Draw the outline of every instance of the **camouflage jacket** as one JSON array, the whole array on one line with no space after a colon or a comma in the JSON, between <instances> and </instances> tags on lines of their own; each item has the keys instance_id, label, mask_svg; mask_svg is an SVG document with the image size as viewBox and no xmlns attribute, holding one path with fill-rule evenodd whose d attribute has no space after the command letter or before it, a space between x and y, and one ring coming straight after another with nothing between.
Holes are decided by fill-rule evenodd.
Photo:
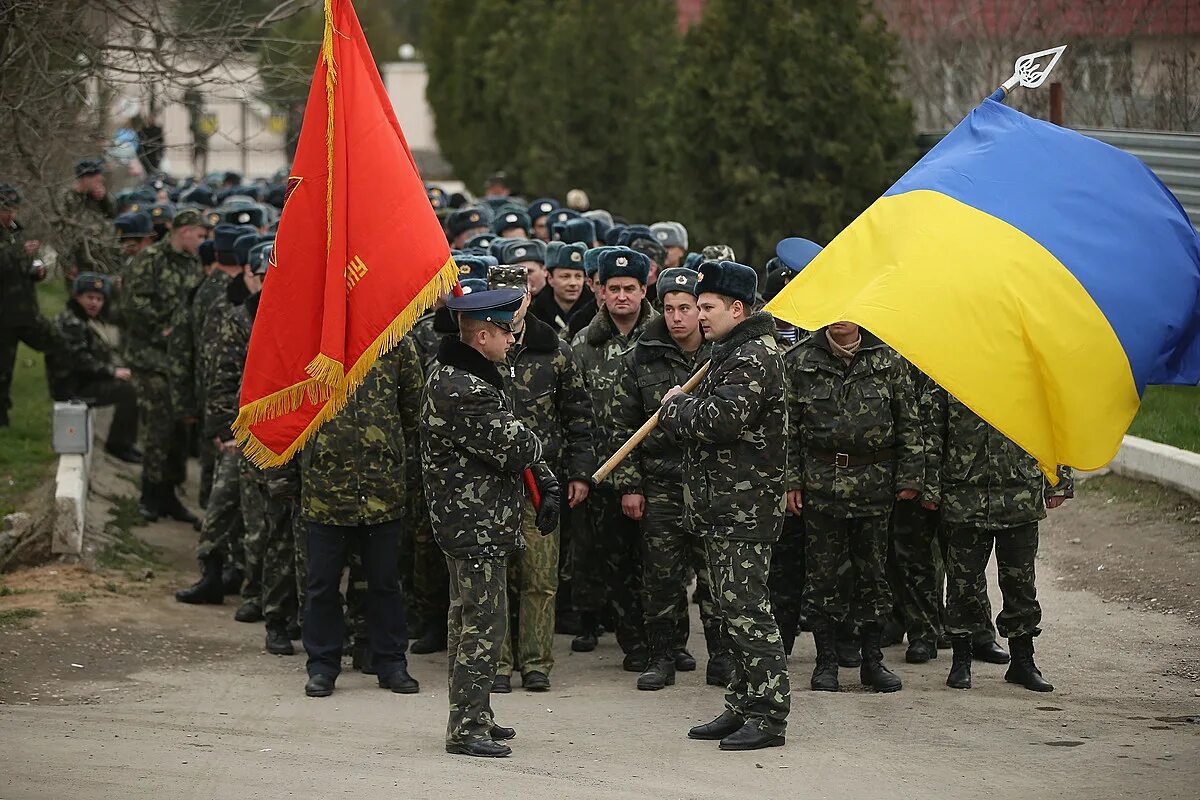
<instances>
[{"instance_id":1,"label":"camouflage jacket","mask_svg":"<svg viewBox=\"0 0 1200 800\"><path fill-rule=\"evenodd\" d=\"M90 271L108 274L121 274L125 261L120 249L113 223L116 216L116 207L111 195L99 200L69 189L62 197L62 215L60 249L65 266L74 266L79 272Z\"/></svg>"},{"instance_id":2,"label":"camouflage jacket","mask_svg":"<svg viewBox=\"0 0 1200 800\"><path fill-rule=\"evenodd\" d=\"M418 491L416 470L407 469L418 457L420 402L424 384L419 358L411 340L403 337L394 348L380 356L342 410L320 428L300 454L301 512L306 519L317 523L346 526L375 524L404 518L413 492Z\"/></svg>"},{"instance_id":3,"label":"camouflage jacket","mask_svg":"<svg viewBox=\"0 0 1200 800\"><path fill-rule=\"evenodd\" d=\"M63 349L60 353L50 352L46 354L47 373L52 395L56 400L64 400L76 396L80 389L92 382L113 378L119 362L110 344L96 332L82 307L72 298L56 319L55 324L62 338Z\"/></svg>"},{"instance_id":4,"label":"camouflage jacket","mask_svg":"<svg viewBox=\"0 0 1200 800\"><path fill-rule=\"evenodd\" d=\"M788 489L802 489L804 506L841 518L889 514L898 491L904 489L925 490L924 452L910 365L895 352L866 330L862 330L862 344L849 365L830 350L824 328L794 346L787 357L789 384ZM852 457L867 457L894 449L893 457L882 457L874 463L838 466L832 454L845 454Z\"/></svg>"},{"instance_id":5,"label":"camouflage jacket","mask_svg":"<svg viewBox=\"0 0 1200 800\"><path fill-rule=\"evenodd\" d=\"M254 295L224 313L219 323L209 363L205 374L206 398L203 414L203 433L207 439L218 438L226 442L233 438L232 425L237 416L240 402L241 381L253 323L260 296Z\"/></svg>"},{"instance_id":6,"label":"camouflage jacket","mask_svg":"<svg viewBox=\"0 0 1200 800\"><path fill-rule=\"evenodd\" d=\"M435 329L435 312L431 312L419 317L407 336L413 341L421 361L423 374L427 376L435 365L438 348L443 334Z\"/></svg>"},{"instance_id":7,"label":"camouflage jacket","mask_svg":"<svg viewBox=\"0 0 1200 800\"><path fill-rule=\"evenodd\" d=\"M503 380L496 366L455 337L443 339L422 400L421 439L424 489L436 542L453 559L507 555L517 547L525 494L522 471L542 459L542 446L536 434L512 413L510 400L503 393Z\"/></svg>"},{"instance_id":8,"label":"camouflage jacket","mask_svg":"<svg viewBox=\"0 0 1200 800\"><path fill-rule=\"evenodd\" d=\"M721 533L731 539L771 542L779 538L785 511L786 433L787 429L786 382L778 345L774 337L774 319L769 313L759 312L751 315L711 348L711 367L692 394L677 396L661 407L660 427L683 443L683 490L686 527L701 534L716 528L724 529Z\"/></svg>"},{"instance_id":9,"label":"camouflage jacket","mask_svg":"<svg viewBox=\"0 0 1200 800\"><path fill-rule=\"evenodd\" d=\"M663 395L675 385L682 385L709 357L710 345L705 341L695 353L685 354L670 336L664 317L657 317L646 326L641 337L623 357L619 378L610 400L615 442L623 442L660 408ZM682 496L683 464L683 442L659 426L617 467L612 476L613 485L618 494L644 494L648 485Z\"/></svg>"},{"instance_id":10,"label":"camouflage jacket","mask_svg":"<svg viewBox=\"0 0 1200 800\"><path fill-rule=\"evenodd\" d=\"M504 384L505 395L512 400L517 418L537 435L543 446L543 459L563 480L588 480L595 469L592 403L578 365L573 358L570 346L561 340L552 327L533 316L527 316L522 337L508 352L504 366L499 368Z\"/></svg>"},{"instance_id":11,"label":"camouflage jacket","mask_svg":"<svg viewBox=\"0 0 1200 800\"><path fill-rule=\"evenodd\" d=\"M1058 467L1059 486L1051 487L1042 474L1035 459L943 389L936 388L935 427L931 441L931 474L940 475L940 486L930 491L929 498L940 503L943 522L994 530L1031 523L1046 518L1045 500L1051 497L1073 497L1073 473L1069 467Z\"/></svg>"},{"instance_id":12,"label":"camouflage jacket","mask_svg":"<svg viewBox=\"0 0 1200 800\"><path fill-rule=\"evenodd\" d=\"M23 251L25 238L21 233L22 227L15 220L11 226L0 230L0 327L13 328L30 323L39 314L35 284L37 280L29 273L34 259Z\"/></svg>"},{"instance_id":13,"label":"camouflage jacket","mask_svg":"<svg viewBox=\"0 0 1200 800\"><path fill-rule=\"evenodd\" d=\"M206 366L197 355L206 349L201 334L211 313L216 310L218 321L230 308L220 301L225 299L232 276L220 269L214 269L193 292L188 302L177 310L168 344L171 392L174 405L185 416L197 416L205 404ZM209 333L215 333L218 322L214 321Z\"/></svg>"},{"instance_id":14,"label":"camouflage jacket","mask_svg":"<svg viewBox=\"0 0 1200 800\"><path fill-rule=\"evenodd\" d=\"M167 238L143 250L133 260L126 275L123 293L123 314L126 328L124 337L127 359L134 371L159 373L165 377L171 373L168 344L177 311L186 305L192 291L199 283L203 275L198 258L194 255L175 250Z\"/></svg>"},{"instance_id":15,"label":"camouflage jacket","mask_svg":"<svg viewBox=\"0 0 1200 800\"><path fill-rule=\"evenodd\" d=\"M613 323L607 308L601 308L588 325L577 333L571 343L571 348L583 375L586 388L593 401L593 409L596 420L597 457L603 462L622 444L615 437L610 417L611 407L610 400L615 389L624 353L640 336L648 324L657 316L649 302L643 300L637 321L628 335L622 335Z\"/></svg>"}]
</instances>

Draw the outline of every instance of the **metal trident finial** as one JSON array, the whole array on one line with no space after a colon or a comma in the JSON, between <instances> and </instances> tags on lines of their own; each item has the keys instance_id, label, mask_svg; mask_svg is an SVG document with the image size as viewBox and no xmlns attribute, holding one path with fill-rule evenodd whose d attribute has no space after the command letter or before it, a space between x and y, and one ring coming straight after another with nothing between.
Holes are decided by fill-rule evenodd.
<instances>
[{"instance_id":1,"label":"metal trident finial","mask_svg":"<svg viewBox=\"0 0 1200 800\"><path fill-rule=\"evenodd\" d=\"M1020 56L1014 64L1014 74L1001 85L1005 92L1010 92L1019 85L1026 88L1036 88L1043 84L1066 48L1066 44L1057 47ZM1045 63L1047 56L1049 61Z\"/></svg>"}]
</instances>

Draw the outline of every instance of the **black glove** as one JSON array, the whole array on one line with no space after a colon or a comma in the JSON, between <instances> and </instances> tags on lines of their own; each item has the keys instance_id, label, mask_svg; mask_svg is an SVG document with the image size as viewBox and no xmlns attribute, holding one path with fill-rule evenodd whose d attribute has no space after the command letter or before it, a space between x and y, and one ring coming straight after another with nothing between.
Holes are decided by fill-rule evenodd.
<instances>
[{"instance_id":1,"label":"black glove","mask_svg":"<svg viewBox=\"0 0 1200 800\"><path fill-rule=\"evenodd\" d=\"M543 462L539 462L530 467L540 494L540 504L536 512L535 525L540 532L545 535L552 533L558 528L560 515L561 493L559 482L551 469Z\"/></svg>"}]
</instances>

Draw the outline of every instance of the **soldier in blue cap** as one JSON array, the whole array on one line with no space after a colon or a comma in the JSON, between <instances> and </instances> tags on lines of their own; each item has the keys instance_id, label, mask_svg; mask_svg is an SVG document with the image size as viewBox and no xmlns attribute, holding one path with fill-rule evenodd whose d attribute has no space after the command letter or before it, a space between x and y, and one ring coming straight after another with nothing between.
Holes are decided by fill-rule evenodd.
<instances>
[{"instance_id":1,"label":"soldier in blue cap","mask_svg":"<svg viewBox=\"0 0 1200 800\"><path fill-rule=\"evenodd\" d=\"M489 700L507 627L507 560L517 546L525 493L522 472L531 468L542 499L535 519L539 532L548 533L557 527L560 490L556 477L544 460L540 439L514 415L497 366L514 342L512 327L526 292L513 288L474 292L449 299L446 306L458 316L459 336L443 339L424 393L421 417L423 482L436 540L446 554L450 576L449 657L450 679L446 751L453 754L488 757L508 756L512 750L501 742L515 736L515 730L496 725Z\"/></svg>"}]
</instances>

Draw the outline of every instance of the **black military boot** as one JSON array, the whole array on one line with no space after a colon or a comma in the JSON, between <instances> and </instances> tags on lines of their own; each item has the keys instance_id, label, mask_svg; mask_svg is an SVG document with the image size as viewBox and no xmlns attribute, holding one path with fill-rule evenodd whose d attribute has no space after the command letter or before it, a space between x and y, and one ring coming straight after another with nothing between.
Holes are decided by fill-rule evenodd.
<instances>
[{"instance_id":1,"label":"black military boot","mask_svg":"<svg viewBox=\"0 0 1200 800\"><path fill-rule=\"evenodd\" d=\"M286 623L273 621L266 624L265 648L268 653L276 655L295 655L294 645L288 635Z\"/></svg>"},{"instance_id":2,"label":"black military boot","mask_svg":"<svg viewBox=\"0 0 1200 800\"><path fill-rule=\"evenodd\" d=\"M574 652L590 652L594 651L598 643L599 634L597 621L594 614L589 612L582 612L579 617L579 633L573 638L570 649Z\"/></svg>"},{"instance_id":3,"label":"black military boot","mask_svg":"<svg viewBox=\"0 0 1200 800\"><path fill-rule=\"evenodd\" d=\"M732 658L725 643L718 622L704 626L704 635L709 656L706 668L706 684L716 686L727 687L732 677L733 665Z\"/></svg>"},{"instance_id":4,"label":"black military boot","mask_svg":"<svg viewBox=\"0 0 1200 800\"><path fill-rule=\"evenodd\" d=\"M990 639L980 642L973 643L973 659L995 664L1008 664L1010 661L1010 656L997 643L994 639Z\"/></svg>"},{"instance_id":5,"label":"black military boot","mask_svg":"<svg viewBox=\"0 0 1200 800\"><path fill-rule=\"evenodd\" d=\"M157 522L161 515L158 484L148 481L144 476L141 481L141 491L138 506L138 513L146 522Z\"/></svg>"},{"instance_id":6,"label":"black military boot","mask_svg":"<svg viewBox=\"0 0 1200 800\"><path fill-rule=\"evenodd\" d=\"M720 740L740 730L745 725L745 719L727 708L722 714L711 722L692 727L688 733L688 738L699 740Z\"/></svg>"},{"instance_id":7,"label":"black military boot","mask_svg":"<svg viewBox=\"0 0 1200 800\"><path fill-rule=\"evenodd\" d=\"M173 485L169 483L159 484L159 495L160 501L159 510L162 515L178 521L192 525L195 530L199 531L202 526L199 518L184 506L177 496Z\"/></svg>"},{"instance_id":8,"label":"black military boot","mask_svg":"<svg viewBox=\"0 0 1200 800\"><path fill-rule=\"evenodd\" d=\"M972 685L971 675L972 653L972 645L968 637L956 637L952 640L953 656L952 665L946 683L948 687L959 689L970 689Z\"/></svg>"},{"instance_id":9,"label":"black military boot","mask_svg":"<svg viewBox=\"0 0 1200 800\"><path fill-rule=\"evenodd\" d=\"M905 659L907 663L916 664L926 663L937 658L938 650L935 642L918 638L919 639L910 639L906 652Z\"/></svg>"},{"instance_id":10,"label":"black military boot","mask_svg":"<svg viewBox=\"0 0 1200 800\"><path fill-rule=\"evenodd\" d=\"M438 614L436 619L432 618L428 619L426 628L421 637L413 642L410 648L411 652L417 654L429 654L447 650L447 617Z\"/></svg>"},{"instance_id":11,"label":"black military boot","mask_svg":"<svg viewBox=\"0 0 1200 800\"><path fill-rule=\"evenodd\" d=\"M836 650L839 666L846 668L859 667L862 663L861 659L859 638L850 624L845 623L835 627L834 631L836 639Z\"/></svg>"},{"instance_id":12,"label":"black military boot","mask_svg":"<svg viewBox=\"0 0 1200 800\"><path fill-rule=\"evenodd\" d=\"M390 689L393 693L404 694L414 694L419 693L419 682L409 674L406 664L400 664L393 672L386 676L377 676L377 682L380 688Z\"/></svg>"},{"instance_id":13,"label":"black military boot","mask_svg":"<svg viewBox=\"0 0 1200 800\"><path fill-rule=\"evenodd\" d=\"M232 564L225 567L222 576L223 593L226 595L237 595L241 593L242 585L244 581L244 576L242 570L236 565Z\"/></svg>"},{"instance_id":14,"label":"black military boot","mask_svg":"<svg viewBox=\"0 0 1200 800\"><path fill-rule=\"evenodd\" d=\"M882 693L894 692L902 688L901 679L884 665L881 647L881 628L876 622L862 625L860 634L862 662L860 668L860 679L862 684Z\"/></svg>"},{"instance_id":15,"label":"black military boot","mask_svg":"<svg viewBox=\"0 0 1200 800\"><path fill-rule=\"evenodd\" d=\"M814 627L813 636L816 649L816 664L811 678L810 687L814 691L838 692L840 688L838 677L838 669L839 665L836 650L836 638L833 627L827 626L822 626L818 624Z\"/></svg>"},{"instance_id":16,"label":"black military boot","mask_svg":"<svg viewBox=\"0 0 1200 800\"><path fill-rule=\"evenodd\" d=\"M373 662L373 651L368 640L364 639L356 639L352 648L352 667L364 674L376 674Z\"/></svg>"},{"instance_id":17,"label":"black military boot","mask_svg":"<svg viewBox=\"0 0 1200 800\"><path fill-rule=\"evenodd\" d=\"M673 650L673 658L676 670L686 672L691 671L695 671L697 664L695 657L685 648L677 648Z\"/></svg>"},{"instance_id":18,"label":"black military boot","mask_svg":"<svg viewBox=\"0 0 1200 800\"><path fill-rule=\"evenodd\" d=\"M643 646L637 646L625 654L622 665L624 670L628 672L641 672L647 668L649 661L649 651Z\"/></svg>"},{"instance_id":19,"label":"black military boot","mask_svg":"<svg viewBox=\"0 0 1200 800\"><path fill-rule=\"evenodd\" d=\"M234 619L239 622L250 623L258 622L263 620L263 612L261 604L258 600L253 599L244 601L235 612Z\"/></svg>"},{"instance_id":20,"label":"black military boot","mask_svg":"<svg viewBox=\"0 0 1200 800\"><path fill-rule=\"evenodd\" d=\"M1044 679L1034 661L1034 653L1033 636L1028 634L1023 636L1010 638L1009 643L1011 654L1011 663L1005 675L1005 680L1011 683L1019 684L1032 691L1039 692L1049 692L1053 691L1054 686Z\"/></svg>"},{"instance_id":21,"label":"black military boot","mask_svg":"<svg viewBox=\"0 0 1200 800\"><path fill-rule=\"evenodd\" d=\"M673 653L672 641L674 634L670 625L657 624L648 627L646 632L649 643L648 662L644 671L639 675L636 685L639 690L656 691L675 684L676 666Z\"/></svg>"},{"instance_id":22,"label":"black military boot","mask_svg":"<svg viewBox=\"0 0 1200 800\"><path fill-rule=\"evenodd\" d=\"M224 595L221 587L222 558L219 552L213 552L200 561L203 576L197 582L188 588L177 591L175 595L177 601L190 604L222 604Z\"/></svg>"}]
</instances>

